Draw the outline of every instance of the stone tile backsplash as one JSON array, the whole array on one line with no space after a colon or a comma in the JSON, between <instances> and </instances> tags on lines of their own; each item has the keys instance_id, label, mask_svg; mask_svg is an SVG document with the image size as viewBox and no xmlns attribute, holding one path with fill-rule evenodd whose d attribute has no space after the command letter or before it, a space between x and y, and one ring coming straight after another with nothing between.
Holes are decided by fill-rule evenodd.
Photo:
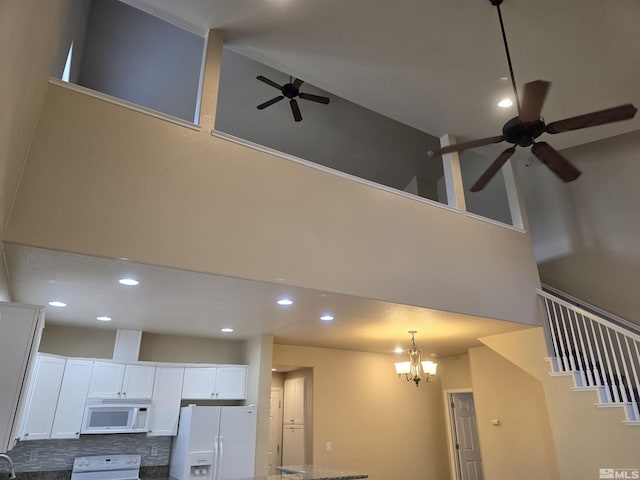
<instances>
[{"instance_id":1,"label":"stone tile backsplash","mask_svg":"<svg viewBox=\"0 0 640 480\"><path fill-rule=\"evenodd\" d=\"M98 455L133 454L140 454L142 466L159 466L168 465L169 460L172 437L148 437L143 433L136 434L82 435L79 439L63 440L21 441L7 454L13 459L17 472L56 471L72 470L75 457ZM0 464L0 472L8 472L4 462Z\"/></svg>"}]
</instances>

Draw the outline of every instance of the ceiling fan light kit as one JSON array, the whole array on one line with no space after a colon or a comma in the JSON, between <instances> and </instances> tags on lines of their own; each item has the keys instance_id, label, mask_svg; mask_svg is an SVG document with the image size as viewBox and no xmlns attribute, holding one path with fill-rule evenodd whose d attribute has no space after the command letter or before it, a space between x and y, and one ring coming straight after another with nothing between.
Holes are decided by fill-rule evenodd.
<instances>
[{"instance_id":1,"label":"ceiling fan light kit","mask_svg":"<svg viewBox=\"0 0 640 480\"><path fill-rule=\"evenodd\" d=\"M282 94L257 106L257 109L262 110L284 99L285 97L289 99L290 107L295 121L298 122L302 121L302 117L300 109L296 100L296 97L313 102L324 104L330 104L330 98L306 93L299 91L300 86L304 83L303 80L297 78L294 80L290 77L289 83L281 85L259 74L256 78L261 81L281 91Z\"/></svg>"},{"instance_id":2,"label":"ceiling fan light kit","mask_svg":"<svg viewBox=\"0 0 640 480\"><path fill-rule=\"evenodd\" d=\"M436 151L429 151L428 156L462 151L476 147L499 143L505 141L514 145L503 151L474 184L470 189L473 193L482 190L515 152L515 146L531 147L531 152L544 164L563 181L568 183L577 179L582 173L558 152L546 142L537 142L536 139L544 133L554 134L631 119L635 116L637 109L634 105L628 104L589 113L546 124L541 117L542 108L551 84L543 79L525 83L522 103L519 98L500 7L503 0L488 0L497 9L504 46L518 115L505 123L502 130L503 135L449 145Z\"/></svg>"}]
</instances>

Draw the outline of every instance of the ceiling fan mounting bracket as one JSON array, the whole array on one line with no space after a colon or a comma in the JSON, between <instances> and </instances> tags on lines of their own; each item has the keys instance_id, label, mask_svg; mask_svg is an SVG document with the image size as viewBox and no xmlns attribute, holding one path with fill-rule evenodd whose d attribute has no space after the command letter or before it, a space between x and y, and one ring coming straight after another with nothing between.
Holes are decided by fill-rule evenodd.
<instances>
[{"instance_id":1,"label":"ceiling fan mounting bracket","mask_svg":"<svg viewBox=\"0 0 640 480\"><path fill-rule=\"evenodd\" d=\"M503 0L490 0L490 2L492 5L497 6L501 5Z\"/></svg>"},{"instance_id":2,"label":"ceiling fan mounting bracket","mask_svg":"<svg viewBox=\"0 0 640 480\"><path fill-rule=\"evenodd\" d=\"M519 117L514 117L505 124L502 130L504 138L507 142L518 145L522 147L527 147L533 144L536 138L545 132L546 125L541 119L533 122L522 122Z\"/></svg>"}]
</instances>

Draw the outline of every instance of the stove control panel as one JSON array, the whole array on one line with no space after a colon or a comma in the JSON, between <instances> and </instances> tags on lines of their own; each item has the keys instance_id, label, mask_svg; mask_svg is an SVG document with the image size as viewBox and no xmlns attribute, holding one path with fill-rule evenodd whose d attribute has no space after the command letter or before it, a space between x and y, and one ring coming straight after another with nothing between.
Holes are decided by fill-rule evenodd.
<instances>
[{"instance_id":1,"label":"stove control panel","mask_svg":"<svg viewBox=\"0 0 640 480\"><path fill-rule=\"evenodd\" d=\"M105 471L114 470L124 470L139 469L141 461L141 455L107 455L105 456L88 456L75 458L73 466L73 472Z\"/></svg>"}]
</instances>

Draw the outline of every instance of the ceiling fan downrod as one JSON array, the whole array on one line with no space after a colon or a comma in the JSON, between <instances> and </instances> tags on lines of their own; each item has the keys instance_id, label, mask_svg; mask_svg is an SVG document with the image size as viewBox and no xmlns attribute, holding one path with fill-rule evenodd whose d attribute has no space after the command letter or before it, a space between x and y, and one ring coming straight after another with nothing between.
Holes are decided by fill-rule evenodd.
<instances>
[{"instance_id":1,"label":"ceiling fan downrod","mask_svg":"<svg viewBox=\"0 0 640 480\"><path fill-rule=\"evenodd\" d=\"M491 4L495 6L497 10L500 24L503 41L504 46L508 64L510 76L516 102L518 113L520 116L520 102L513 70L512 63L508 46L506 34L502 17L500 7L502 0L490 0Z\"/></svg>"}]
</instances>

